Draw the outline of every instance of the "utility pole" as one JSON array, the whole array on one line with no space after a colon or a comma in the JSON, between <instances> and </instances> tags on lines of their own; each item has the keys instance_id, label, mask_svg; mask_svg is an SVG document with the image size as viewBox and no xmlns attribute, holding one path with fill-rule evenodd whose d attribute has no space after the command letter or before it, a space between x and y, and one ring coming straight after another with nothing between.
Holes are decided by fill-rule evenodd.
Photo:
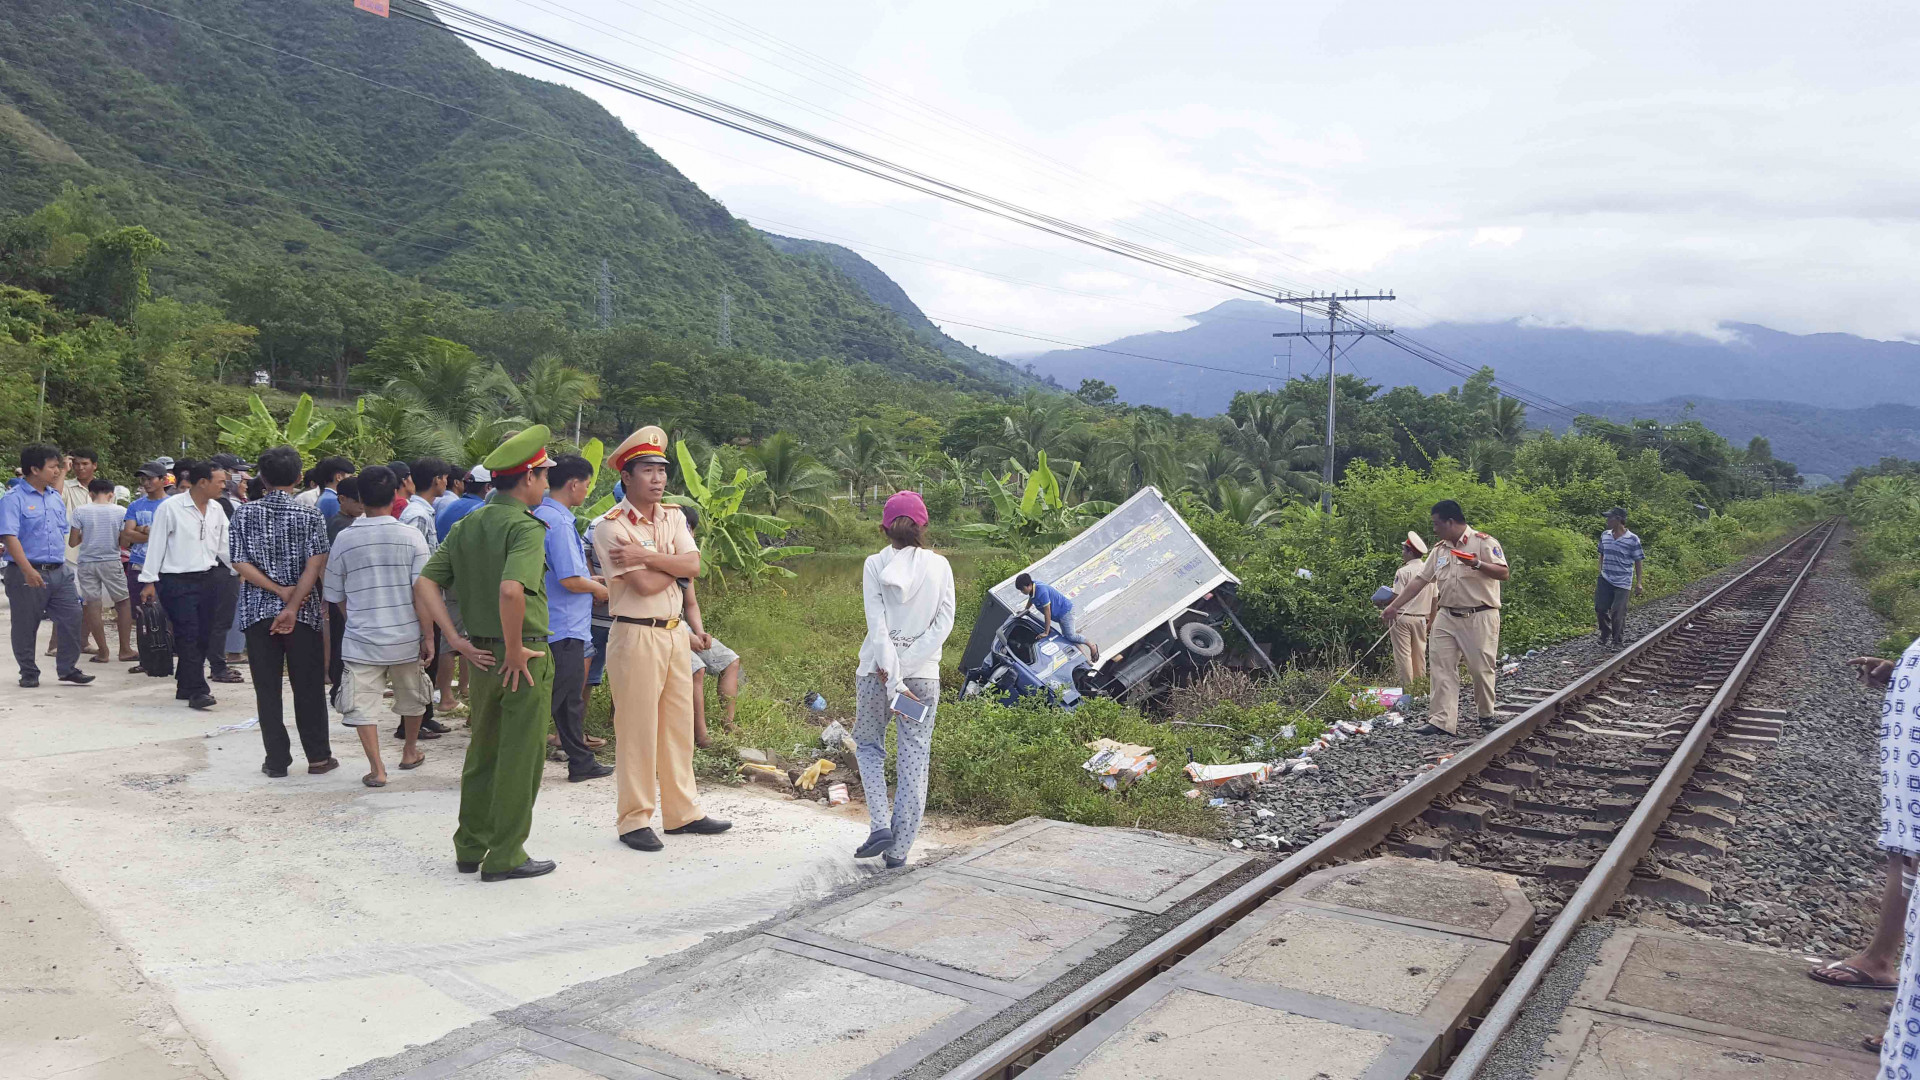
<instances>
[{"instance_id":1,"label":"utility pole","mask_svg":"<svg viewBox=\"0 0 1920 1080\"><path fill-rule=\"evenodd\" d=\"M718 326L718 347L723 350L732 349L731 306L731 296L730 289L723 288L719 311Z\"/></svg>"},{"instance_id":2,"label":"utility pole","mask_svg":"<svg viewBox=\"0 0 1920 1080\"><path fill-rule=\"evenodd\" d=\"M1335 369L1337 338L1345 336L1362 337L1371 335L1382 336L1393 333L1390 329L1349 328L1340 330L1339 325L1343 303L1376 300L1390 301L1396 299L1392 294L1370 295L1349 295L1335 296L1277 297L1276 302L1284 304L1328 304L1328 324L1326 330L1277 333L1272 336L1280 338L1305 338L1324 334L1327 339L1329 388L1326 419L1326 440L1321 503L1323 512L1330 511L1335 461L1336 375Z\"/></svg>"},{"instance_id":3,"label":"utility pole","mask_svg":"<svg viewBox=\"0 0 1920 1080\"><path fill-rule=\"evenodd\" d=\"M610 270L608 259L603 256L599 270L597 311L599 327L604 330L610 328L612 317L612 304Z\"/></svg>"}]
</instances>

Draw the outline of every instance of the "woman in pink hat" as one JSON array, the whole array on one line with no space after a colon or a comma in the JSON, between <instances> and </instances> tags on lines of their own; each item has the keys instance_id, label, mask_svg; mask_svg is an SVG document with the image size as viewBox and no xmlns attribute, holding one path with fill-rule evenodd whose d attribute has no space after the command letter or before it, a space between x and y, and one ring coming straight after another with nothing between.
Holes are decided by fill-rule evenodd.
<instances>
[{"instance_id":1,"label":"woman in pink hat","mask_svg":"<svg viewBox=\"0 0 1920 1080\"><path fill-rule=\"evenodd\" d=\"M888 868L904 865L922 822L943 645L953 626L955 607L953 576L948 560L922 546L929 513L920 494L903 490L886 501L881 526L890 546L866 559L863 574L863 597L868 630L859 652L856 723L853 730L859 767L870 816L870 837L855 853L856 859L883 855ZM888 815L885 757L887 726L897 716L896 792ZM915 720L892 709L900 695L926 705L924 718Z\"/></svg>"}]
</instances>

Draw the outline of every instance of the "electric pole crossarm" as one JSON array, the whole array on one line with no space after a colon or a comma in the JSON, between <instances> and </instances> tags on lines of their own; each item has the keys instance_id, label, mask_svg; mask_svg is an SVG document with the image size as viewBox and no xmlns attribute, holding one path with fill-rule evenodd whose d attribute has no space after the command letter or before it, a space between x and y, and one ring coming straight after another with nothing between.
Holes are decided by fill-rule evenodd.
<instances>
[{"instance_id":1,"label":"electric pole crossarm","mask_svg":"<svg viewBox=\"0 0 1920 1080\"><path fill-rule=\"evenodd\" d=\"M1288 332L1276 333L1272 335L1277 338L1335 336L1383 336L1393 333L1389 328L1378 330L1349 330Z\"/></svg>"},{"instance_id":2,"label":"electric pole crossarm","mask_svg":"<svg viewBox=\"0 0 1920 1080\"><path fill-rule=\"evenodd\" d=\"M1327 304L1377 300L1390 301L1397 299L1393 294L1380 294L1376 295L1325 296L1275 297L1275 303L1302 303Z\"/></svg>"},{"instance_id":3,"label":"electric pole crossarm","mask_svg":"<svg viewBox=\"0 0 1920 1080\"><path fill-rule=\"evenodd\" d=\"M1276 302L1284 304L1327 304L1327 325L1325 330L1274 333L1275 338L1310 337L1323 336L1327 337L1328 388L1326 422L1326 438L1321 501L1323 512L1331 512L1331 494L1335 473L1335 430L1337 395L1336 365L1338 356L1336 341L1341 337L1384 336L1393 332L1386 328L1340 329L1338 324L1341 319L1343 303L1375 300L1390 301L1396 298L1391 294L1370 295L1276 297Z\"/></svg>"}]
</instances>

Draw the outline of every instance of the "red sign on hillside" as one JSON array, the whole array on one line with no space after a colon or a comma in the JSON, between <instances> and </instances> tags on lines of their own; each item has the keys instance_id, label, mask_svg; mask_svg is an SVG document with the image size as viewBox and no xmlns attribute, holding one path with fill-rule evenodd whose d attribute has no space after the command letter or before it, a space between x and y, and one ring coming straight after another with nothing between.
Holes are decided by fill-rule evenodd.
<instances>
[{"instance_id":1,"label":"red sign on hillside","mask_svg":"<svg viewBox=\"0 0 1920 1080\"><path fill-rule=\"evenodd\" d=\"M358 9L370 12L384 18L390 16L390 7L389 0L354 0L354 6Z\"/></svg>"}]
</instances>

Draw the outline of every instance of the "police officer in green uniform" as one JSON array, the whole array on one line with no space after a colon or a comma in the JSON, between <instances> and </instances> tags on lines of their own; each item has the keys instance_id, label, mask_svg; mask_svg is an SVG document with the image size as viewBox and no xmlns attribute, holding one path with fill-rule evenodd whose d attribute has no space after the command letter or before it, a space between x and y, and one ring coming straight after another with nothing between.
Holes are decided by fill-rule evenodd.
<instances>
[{"instance_id":1,"label":"police officer in green uniform","mask_svg":"<svg viewBox=\"0 0 1920 1080\"><path fill-rule=\"evenodd\" d=\"M469 725L471 736L462 773L459 825L453 837L458 870L464 874L478 870L486 882L541 876L555 869L554 861L531 859L524 848L544 767L553 678L552 660L544 650L549 630L545 584L545 524L531 512L546 496L549 429L536 424L508 438L483 463L492 476L493 491L484 504L457 523L430 558L415 585L416 599L444 636L475 668ZM456 635L441 592L450 588L458 602L469 638Z\"/></svg>"}]
</instances>

